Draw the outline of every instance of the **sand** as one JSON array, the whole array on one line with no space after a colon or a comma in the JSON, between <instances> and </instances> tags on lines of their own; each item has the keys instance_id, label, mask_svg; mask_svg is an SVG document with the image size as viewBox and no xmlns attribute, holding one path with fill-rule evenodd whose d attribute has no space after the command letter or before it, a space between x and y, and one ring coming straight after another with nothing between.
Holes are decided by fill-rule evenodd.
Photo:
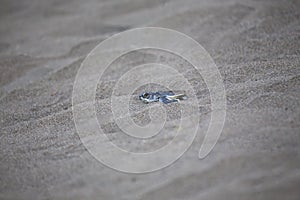
<instances>
[{"instance_id":1,"label":"sand","mask_svg":"<svg viewBox=\"0 0 300 200\"><path fill-rule=\"evenodd\" d=\"M0 10L0 162L0 199L131 199L171 199L231 199L248 200L259 199L300 199L300 192L300 58L300 1L268 0L264 1L180 0L124 0L83 1L49 0L2 0ZM189 150L173 165L153 173L141 174L132 174L120 173L105 166L92 157L82 144L75 127L72 114L72 91L76 73L87 54L100 42L112 35L128 29L142 26L156 26L174 29L189 35L201 44L213 58L223 78L227 96L227 113L225 125L221 136L212 152L203 160L198 160L198 150L202 143L204 135L200 133ZM120 70L108 71L98 87L97 98L97 114L103 128L112 141L133 151L145 151L165 145L171 139L172 123L176 124L179 118L177 105L170 105L167 121L171 124L166 128L163 136L144 145L144 149L136 142L124 136L113 121L109 107L109 100L113 86L122 74ZM202 79L187 71L186 75L195 88L197 97L201 103L199 128L206 130L210 117L210 101L208 91ZM144 51L138 52L115 64L115 67L150 61L158 59L157 52L167 64L175 61L163 52ZM133 98L131 108L133 119L139 124L146 124L149 119L144 105Z\"/></svg>"}]
</instances>

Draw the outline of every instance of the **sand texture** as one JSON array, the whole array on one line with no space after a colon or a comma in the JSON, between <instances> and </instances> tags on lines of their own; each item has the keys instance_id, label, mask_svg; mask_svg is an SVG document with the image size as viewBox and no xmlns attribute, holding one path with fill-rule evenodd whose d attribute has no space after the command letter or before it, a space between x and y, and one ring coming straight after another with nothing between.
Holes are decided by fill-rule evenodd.
<instances>
[{"instance_id":1,"label":"sand texture","mask_svg":"<svg viewBox=\"0 0 300 200\"><path fill-rule=\"evenodd\" d=\"M300 1L296 0L246 0L123 0L70 0L2 0L0 8L0 172L0 199L69 199L132 200L137 199L152 200L212 200L216 199L241 200L293 200L300 200ZM106 167L91 156L82 144L76 130L72 113L72 91L76 73L87 54L100 42L112 35L128 29L142 26L156 26L174 29L189 35L201 44L213 58L223 78L227 96L227 113L225 125L221 137L212 152L203 160L198 160L198 150L202 143L204 135L200 133L189 150L173 165L157 172L140 175L121 173ZM171 134L180 117L177 104L168 105L167 125L159 139L147 142L135 141L123 134L114 122L109 105L113 87L123 73L122 69L138 64L157 61L172 65L177 63L187 68L182 73L186 76L194 88L199 101L200 119L199 128L206 130L210 117L210 102L209 93L203 80L195 75L189 65L162 51L145 50L126 55L124 59L116 61L98 85L96 100L97 115L103 129L114 143L135 152L149 151L161 147L171 140ZM130 106L132 117L137 124L146 125L149 120L147 106L133 98ZM158 85L147 85L153 89Z\"/></svg>"}]
</instances>

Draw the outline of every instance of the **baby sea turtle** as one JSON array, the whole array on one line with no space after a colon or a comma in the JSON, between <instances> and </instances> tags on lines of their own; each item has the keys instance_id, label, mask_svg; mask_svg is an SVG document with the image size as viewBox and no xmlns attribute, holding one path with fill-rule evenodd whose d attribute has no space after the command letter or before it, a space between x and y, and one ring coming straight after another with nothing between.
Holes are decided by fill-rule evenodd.
<instances>
[{"instance_id":1,"label":"baby sea turtle","mask_svg":"<svg viewBox=\"0 0 300 200\"><path fill-rule=\"evenodd\" d=\"M177 96L174 92L170 91L161 91L157 92L146 92L142 93L139 97L139 99L145 103L156 102L160 101L166 104L174 102L178 102L181 100L186 100L187 98L188 97L184 94L177 94Z\"/></svg>"}]
</instances>

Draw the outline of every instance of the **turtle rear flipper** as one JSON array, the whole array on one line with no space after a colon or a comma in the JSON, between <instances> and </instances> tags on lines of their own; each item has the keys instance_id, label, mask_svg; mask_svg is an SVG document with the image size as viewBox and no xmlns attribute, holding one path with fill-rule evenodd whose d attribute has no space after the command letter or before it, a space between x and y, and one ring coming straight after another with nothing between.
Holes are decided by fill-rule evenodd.
<instances>
[{"instance_id":1,"label":"turtle rear flipper","mask_svg":"<svg viewBox=\"0 0 300 200\"><path fill-rule=\"evenodd\" d=\"M176 95L168 96L166 97L171 100L173 99L182 100L186 100L187 98L188 97L184 94L180 94Z\"/></svg>"}]
</instances>

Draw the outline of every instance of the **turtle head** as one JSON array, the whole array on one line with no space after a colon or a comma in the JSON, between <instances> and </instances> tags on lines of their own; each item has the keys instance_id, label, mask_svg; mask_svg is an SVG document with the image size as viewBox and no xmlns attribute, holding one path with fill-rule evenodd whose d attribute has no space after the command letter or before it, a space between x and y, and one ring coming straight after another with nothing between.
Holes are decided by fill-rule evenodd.
<instances>
[{"instance_id":1,"label":"turtle head","mask_svg":"<svg viewBox=\"0 0 300 200\"><path fill-rule=\"evenodd\" d=\"M151 95L149 93L145 92L143 93L139 96L139 99L145 103L149 103L151 100L150 99Z\"/></svg>"}]
</instances>

